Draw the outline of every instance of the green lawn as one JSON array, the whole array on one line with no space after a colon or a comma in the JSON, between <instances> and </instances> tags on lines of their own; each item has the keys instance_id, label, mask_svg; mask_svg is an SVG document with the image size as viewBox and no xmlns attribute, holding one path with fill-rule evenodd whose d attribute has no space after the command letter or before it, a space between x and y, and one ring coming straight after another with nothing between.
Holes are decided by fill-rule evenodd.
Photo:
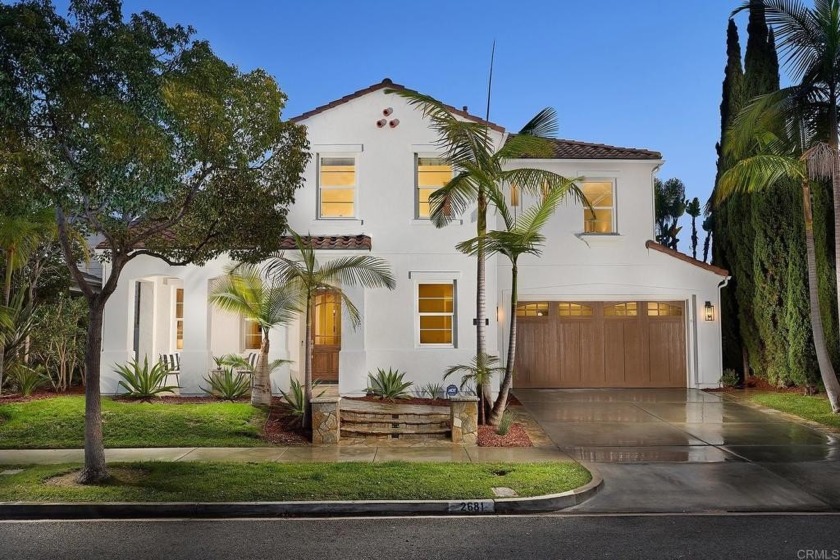
<instances>
[{"instance_id":1,"label":"green lawn","mask_svg":"<svg viewBox=\"0 0 840 560\"><path fill-rule=\"evenodd\" d=\"M823 396L808 396L791 393L761 393L749 396L751 401L761 405L795 415L805 419L817 422L827 426L840 429L840 415L832 413L827 399Z\"/></svg>"},{"instance_id":2,"label":"green lawn","mask_svg":"<svg viewBox=\"0 0 840 560\"><path fill-rule=\"evenodd\" d=\"M146 462L109 465L114 475L108 483L92 486L56 483L49 478L74 471L79 466L30 466L20 474L0 476L0 501L59 501L63 502L128 501L156 502L169 501L297 501L387 499L470 499L493 498L492 487L502 486L512 488L521 496L533 496L560 492L579 487L591 480L591 474L577 463L495 464L457 463L313 463L309 464L247 463L182 463Z\"/></svg>"},{"instance_id":3,"label":"green lawn","mask_svg":"<svg viewBox=\"0 0 840 560\"><path fill-rule=\"evenodd\" d=\"M116 401L110 398L102 398L105 447L245 446L267 445L259 436L266 414L246 403L220 403L176 404L147 403L131 401ZM82 396L67 396L0 405L0 448L78 448L83 446L84 420L84 400Z\"/></svg>"}]
</instances>

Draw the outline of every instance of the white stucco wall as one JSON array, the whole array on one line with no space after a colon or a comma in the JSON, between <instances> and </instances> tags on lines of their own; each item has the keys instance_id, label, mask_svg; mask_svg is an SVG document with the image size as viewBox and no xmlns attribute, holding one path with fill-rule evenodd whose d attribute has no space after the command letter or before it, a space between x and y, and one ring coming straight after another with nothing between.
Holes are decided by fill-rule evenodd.
<instances>
[{"instance_id":1,"label":"white stucco wall","mask_svg":"<svg viewBox=\"0 0 840 560\"><path fill-rule=\"evenodd\" d=\"M370 235L374 254L388 261L397 280L396 290L347 288L362 315L362 323L355 331L345 315L342 330L339 390L344 394L360 393L366 385L367 373L381 367L402 369L417 386L442 380L443 371L450 365L468 362L475 353L475 260L457 252L454 245L475 235L474 213L468 210L462 219L443 229L435 229L428 221L415 219L415 155L430 156L437 153L436 138L418 112L400 98L379 90L305 119L313 157L289 215L290 226L303 235ZM583 207L571 203L561 206L544 231L548 240L542 258L524 257L520 262L520 299L629 300L681 300L687 302L688 387L717 386L721 368L718 284L722 276L645 247L645 242L653 237L653 174L661 161L528 160L521 165L544 167L571 177L609 178L616 181L617 235L582 237ZM201 267L172 267L148 257L140 257L125 267L119 286L107 305L103 343L102 391L109 393L116 390L116 377L111 371L113 363L125 362L132 354L134 283L141 279L156 278L155 353L171 339L172 294L164 279L178 279L185 289L185 341L181 353L183 394L198 393L202 378L212 366L212 356L242 350L241 320L207 306L208 282L223 273L229 259L219 258ZM421 348L416 341L416 284L420 281L456 281L456 343L453 348ZM317 164L319 155L356 156L357 190L356 215L353 219L317 220L318 183ZM488 352L498 354L505 349L511 269L504 259L491 258L487 264ZM287 387L289 374L301 376L304 329L299 321L288 327L271 332L271 358L290 359L293 363L273 374L273 387ZM718 311L715 322L702 321L702 305L710 300ZM387 120L399 119L399 127L376 127L386 108L393 109ZM348 251L318 251L319 261L347 255ZM497 323L497 306L501 307L501 323Z\"/></svg>"}]
</instances>

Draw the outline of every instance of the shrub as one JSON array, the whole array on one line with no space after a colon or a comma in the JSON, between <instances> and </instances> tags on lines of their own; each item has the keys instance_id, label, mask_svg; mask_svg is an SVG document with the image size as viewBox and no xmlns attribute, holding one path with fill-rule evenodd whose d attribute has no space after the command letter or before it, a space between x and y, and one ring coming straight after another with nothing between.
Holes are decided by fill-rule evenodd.
<instances>
[{"instance_id":1,"label":"shrub","mask_svg":"<svg viewBox=\"0 0 840 560\"><path fill-rule=\"evenodd\" d=\"M445 389L442 384L438 383L428 383L422 387L420 393L421 396L428 396L428 398L434 399L441 398L444 394Z\"/></svg>"},{"instance_id":2,"label":"shrub","mask_svg":"<svg viewBox=\"0 0 840 560\"><path fill-rule=\"evenodd\" d=\"M369 384L366 390L368 394L379 398L393 400L398 399L411 398L406 390L414 384L409 381L407 382L403 380L405 373L390 368L386 371L380 367L375 375L368 373L369 380Z\"/></svg>"},{"instance_id":3,"label":"shrub","mask_svg":"<svg viewBox=\"0 0 840 560\"><path fill-rule=\"evenodd\" d=\"M31 367L19 362L15 362L10 368L10 377L13 378L18 389L24 397L28 397L39 387L47 382L48 378L44 371L44 367L40 365Z\"/></svg>"},{"instance_id":4,"label":"shrub","mask_svg":"<svg viewBox=\"0 0 840 560\"><path fill-rule=\"evenodd\" d=\"M166 386L165 382L168 375L168 371L163 363L157 361L149 368L148 357L144 357L142 366L135 360L131 360L125 365L116 365L115 371L122 378L117 385L124 388L127 396L144 400L149 400L158 394L175 390L178 386Z\"/></svg>"},{"instance_id":5,"label":"shrub","mask_svg":"<svg viewBox=\"0 0 840 560\"><path fill-rule=\"evenodd\" d=\"M209 389L201 387L203 391L219 399L233 401L244 396L250 392L251 386L250 375L237 373L230 367L224 367L212 372L204 380L210 385Z\"/></svg>"},{"instance_id":6,"label":"shrub","mask_svg":"<svg viewBox=\"0 0 840 560\"><path fill-rule=\"evenodd\" d=\"M86 335L87 304L83 298L73 298L63 294L53 303L40 306L36 312L35 323L31 336L31 354L39 362L44 364L46 373L53 388L57 391L65 391L73 384L75 373L83 371Z\"/></svg>"},{"instance_id":7,"label":"shrub","mask_svg":"<svg viewBox=\"0 0 840 560\"><path fill-rule=\"evenodd\" d=\"M513 422L514 417L512 412L506 409L503 414L496 431L497 435L503 436L507 435Z\"/></svg>"},{"instance_id":8,"label":"shrub","mask_svg":"<svg viewBox=\"0 0 840 560\"><path fill-rule=\"evenodd\" d=\"M725 387L736 387L739 381L739 377L737 373L732 369L728 368L724 370L720 380L721 385Z\"/></svg>"},{"instance_id":9,"label":"shrub","mask_svg":"<svg viewBox=\"0 0 840 560\"><path fill-rule=\"evenodd\" d=\"M301 382L290 376L290 388L288 392L278 388L278 391L282 396L285 401L286 412L286 417L292 425L301 426L306 409L305 389ZM313 383L313 390L319 386L320 382L316 380ZM322 391L316 395L316 398L323 395L324 391Z\"/></svg>"}]
</instances>

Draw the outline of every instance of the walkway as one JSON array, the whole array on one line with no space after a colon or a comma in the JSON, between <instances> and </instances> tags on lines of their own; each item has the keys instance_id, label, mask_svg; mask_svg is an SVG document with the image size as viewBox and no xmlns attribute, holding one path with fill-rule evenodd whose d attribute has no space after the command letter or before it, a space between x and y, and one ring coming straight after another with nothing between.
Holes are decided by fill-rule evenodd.
<instances>
[{"instance_id":1,"label":"walkway","mask_svg":"<svg viewBox=\"0 0 840 560\"><path fill-rule=\"evenodd\" d=\"M808 511L840 509L840 439L791 421L779 414L770 414L697 390L520 390L515 394L560 449L570 457L597 469L605 479L604 491L575 510L590 512Z\"/></svg>"}]
</instances>

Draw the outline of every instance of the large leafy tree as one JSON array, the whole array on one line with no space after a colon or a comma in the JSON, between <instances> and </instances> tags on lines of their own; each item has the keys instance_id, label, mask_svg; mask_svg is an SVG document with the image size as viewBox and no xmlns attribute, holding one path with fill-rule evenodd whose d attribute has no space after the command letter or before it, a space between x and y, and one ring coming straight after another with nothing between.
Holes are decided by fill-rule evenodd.
<instances>
[{"instance_id":1,"label":"large leafy tree","mask_svg":"<svg viewBox=\"0 0 840 560\"><path fill-rule=\"evenodd\" d=\"M544 190L562 186L562 178L555 173L541 169L525 167L511 168L511 161L524 157L551 158L554 154L551 139L557 132L556 112L548 107L533 117L517 134L512 135L499 147L500 135L493 135L488 122L466 120L456 115L444 104L430 96L407 90L385 90L401 96L420 110L438 136L437 142L443 157L456 171L453 179L430 195L430 219L436 227L445 227L472 206L476 206L476 238L474 254L477 260L476 285L476 353L478 369L487 369L482 362L487 355L486 332L488 322L486 312L486 260L487 212L490 205L489 192L493 189L501 190L505 185L514 185L525 192L538 193ZM484 417L488 417L491 398L491 388L487 382L477 386L484 409Z\"/></svg>"},{"instance_id":2,"label":"large leafy tree","mask_svg":"<svg viewBox=\"0 0 840 560\"><path fill-rule=\"evenodd\" d=\"M498 425L507 406L508 397L513 384L517 344L518 267L520 257L527 254L539 256L546 240L541 231L554 212L558 204L568 196L572 196L585 204L585 197L573 181L558 175L556 179L557 186L538 198L538 202L518 215L508 205L504 192L494 185L488 191L488 197L502 220L504 229L488 231L485 241L485 249L488 255L499 254L507 258L511 265L511 285L509 331L509 336L504 374L499 393L494 403L488 419L489 424ZM458 249L468 254L475 255L478 247L478 237L459 243Z\"/></svg>"},{"instance_id":3,"label":"large leafy tree","mask_svg":"<svg viewBox=\"0 0 840 560\"><path fill-rule=\"evenodd\" d=\"M317 295L324 293L332 293L338 297L354 328L361 324L361 314L343 288L351 286L358 286L374 288L383 287L394 289L396 282L387 262L381 258L368 255L359 255L336 258L323 264L318 262L310 237L304 237L292 231L296 249L295 254L280 253L273 256L265 263L264 269L267 277L282 285L302 303L305 323L305 359L304 363L305 407L303 422L304 427L311 428L311 403L313 386L312 377L313 328L312 307Z\"/></svg>"},{"instance_id":4,"label":"large leafy tree","mask_svg":"<svg viewBox=\"0 0 840 560\"><path fill-rule=\"evenodd\" d=\"M660 244L676 250L679 241L678 236L682 228L678 225L680 217L684 215L686 208L685 186L679 178L671 178L663 182L657 177L654 181L655 213L656 239Z\"/></svg>"},{"instance_id":5,"label":"large leafy tree","mask_svg":"<svg viewBox=\"0 0 840 560\"><path fill-rule=\"evenodd\" d=\"M254 373L251 401L254 406L271 406L271 397L269 353L270 347L269 334L272 328L289 324L299 312L299 299L295 293L274 279L264 279L259 268L252 264L243 263L234 267L224 276L217 280L209 296L210 302L222 310L238 314L258 324L262 335L259 360Z\"/></svg>"},{"instance_id":6,"label":"large leafy tree","mask_svg":"<svg viewBox=\"0 0 840 560\"><path fill-rule=\"evenodd\" d=\"M88 483L108 478L103 449L100 395L100 359L103 311L127 264L139 256L160 258L173 265L201 263L230 249L233 258L259 258L277 249L286 224L286 214L308 158L304 129L279 119L286 98L272 78L261 70L243 72L218 58L207 43L193 40L191 28L168 25L151 12L133 14L125 21L119 0L72 0L67 17L59 16L47 1L26 0L13 5L0 5L0 98L3 102L0 125L14 141L2 168L6 175L22 176L48 200L57 218L59 239L71 274L80 287L89 306L86 359L85 465L79 480ZM99 233L105 240L109 265L100 292L90 286L76 264L78 233Z\"/></svg>"},{"instance_id":7,"label":"large leafy tree","mask_svg":"<svg viewBox=\"0 0 840 560\"><path fill-rule=\"evenodd\" d=\"M834 174L836 153L832 147L822 142L811 126L812 120L810 115L797 112L777 103L772 94L758 98L740 113L727 134L728 143L727 154L734 163L721 177L715 195L717 203L736 192L764 191L786 180L794 180L800 185L804 223L811 328L820 372L833 412L840 413L840 385L829 356L820 309L810 183L811 179L823 179Z\"/></svg>"}]
</instances>

